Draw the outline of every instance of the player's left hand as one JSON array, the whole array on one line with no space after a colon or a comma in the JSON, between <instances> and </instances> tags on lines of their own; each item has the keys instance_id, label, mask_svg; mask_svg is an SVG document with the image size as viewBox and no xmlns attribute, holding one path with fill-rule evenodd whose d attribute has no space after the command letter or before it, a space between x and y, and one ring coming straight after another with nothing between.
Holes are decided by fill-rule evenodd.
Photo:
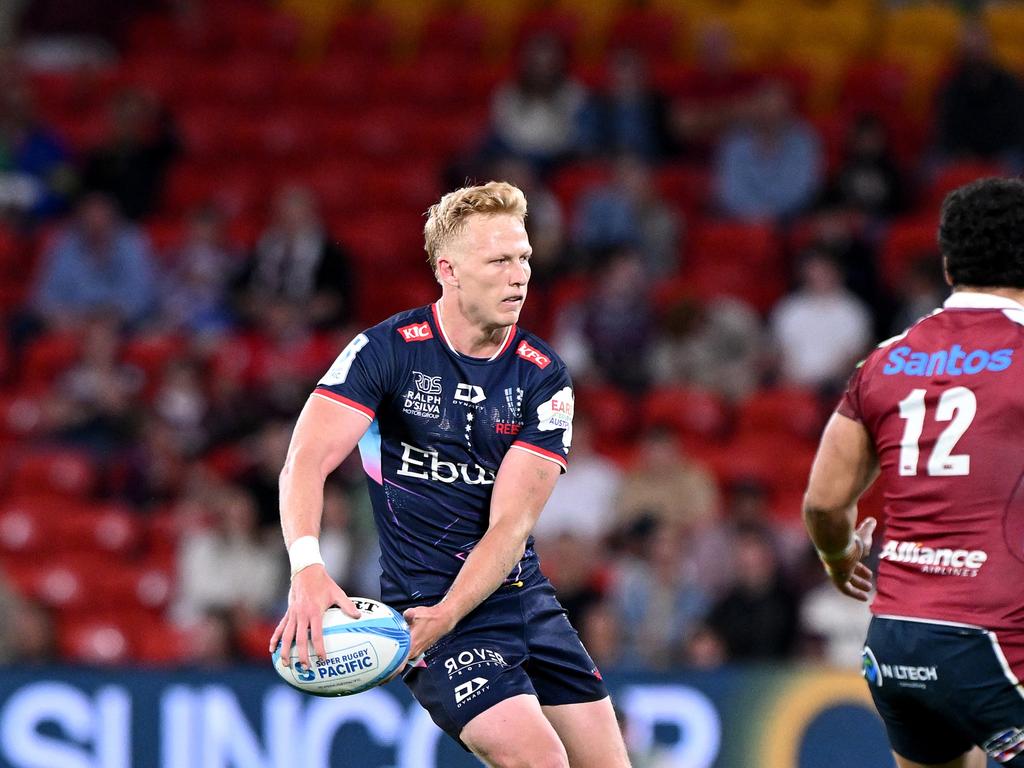
<instances>
[{"instance_id":1,"label":"player's left hand","mask_svg":"<svg viewBox=\"0 0 1024 768\"><path fill-rule=\"evenodd\" d=\"M403 615L410 627L411 633L411 640L409 658L416 659L443 637L454 629L457 622L446 604L440 603L432 606L419 606L406 610Z\"/></svg>"},{"instance_id":2,"label":"player's left hand","mask_svg":"<svg viewBox=\"0 0 1024 768\"><path fill-rule=\"evenodd\" d=\"M872 571L861 561L871 551L872 535L877 523L874 518L869 517L856 529L849 553L836 560L821 559L828 575L840 592L855 599L866 602L869 600L872 584Z\"/></svg>"}]
</instances>

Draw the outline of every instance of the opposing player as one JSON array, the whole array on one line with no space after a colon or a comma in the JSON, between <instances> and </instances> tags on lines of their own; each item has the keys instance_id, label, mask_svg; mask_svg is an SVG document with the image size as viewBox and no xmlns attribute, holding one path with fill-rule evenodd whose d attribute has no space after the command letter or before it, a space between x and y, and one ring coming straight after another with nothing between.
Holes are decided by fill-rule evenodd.
<instances>
[{"instance_id":1,"label":"opposing player","mask_svg":"<svg viewBox=\"0 0 1024 768\"><path fill-rule=\"evenodd\" d=\"M311 634L317 654L323 654L321 613L333 603L355 616L354 606L324 570L317 543L324 479L359 444L381 544L382 600L404 612L413 632L410 658L424 657L403 679L439 726L491 766L618 768L629 764L605 685L539 568L530 533L565 463L571 441L573 390L564 365L545 343L516 326L528 290L531 248L524 225L527 203L521 191L508 183L493 182L448 193L429 211L424 245L443 294L435 304L401 313L355 337L320 382L298 419L281 480L281 516L293 571L288 610L272 637L271 648Z\"/></svg>"},{"instance_id":2,"label":"opposing player","mask_svg":"<svg viewBox=\"0 0 1024 768\"><path fill-rule=\"evenodd\" d=\"M1024 766L1024 571L1024 182L988 178L952 192L943 203L939 235L946 276L954 291L943 307L875 350L854 374L839 407L825 429L804 502L805 523L832 580L847 596L868 600L872 574L862 560L870 549L875 520L869 519L854 531L857 499L880 472L885 478L886 531L880 550L873 615L863 654L864 673L900 766L983 767L986 754L1000 764Z\"/></svg>"}]
</instances>

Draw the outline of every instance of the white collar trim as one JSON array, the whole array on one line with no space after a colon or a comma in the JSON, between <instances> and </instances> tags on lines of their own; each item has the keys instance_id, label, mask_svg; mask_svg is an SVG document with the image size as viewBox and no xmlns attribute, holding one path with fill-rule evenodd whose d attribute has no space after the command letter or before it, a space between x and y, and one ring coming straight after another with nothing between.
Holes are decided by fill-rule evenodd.
<instances>
[{"instance_id":1,"label":"white collar trim","mask_svg":"<svg viewBox=\"0 0 1024 768\"><path fill-rule=\"evenodd\" d=\"M444 328L441 313L441 298L436 303L436 320L438 328L445 343L453 353L461 357L466 357L455 348ZM497 351L487 359L487 363L493 361L504 352L509 342L510 335L514 332L515 325L508 327L501 343Z\"/></svg>"},{"instance_id":2,"label":"white collar trim","mask_svg":"<svg viewBox=\"0 0 1024 768\"><path fill-rule=\"evenodd\" d=\"M972 291L959 291L951 294L943 303L943 307L947 309L1003 309L1024 310L1024 305L1008 298L988 293Z\"/></svg>"}]
</instances>

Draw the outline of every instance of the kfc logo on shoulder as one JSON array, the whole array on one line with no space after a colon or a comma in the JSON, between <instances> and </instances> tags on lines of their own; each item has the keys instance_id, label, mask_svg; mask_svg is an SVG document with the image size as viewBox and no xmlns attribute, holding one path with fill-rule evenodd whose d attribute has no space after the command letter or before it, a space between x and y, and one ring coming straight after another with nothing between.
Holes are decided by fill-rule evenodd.
<instances>
[{"instance_id":1,"label":"kfc logo on shoulder","mask_svg":"<svg viewBox=\"0 0 1024 768\"><path fill-rule=\"evenodd\" d=\"M401 327L396 329L406 343L428 340L434 337L428 322L424 322Z\"/></svg>"},{"instance_id":2,"label":"kfc logo on shoulder","mask_svg":"<svg viewBox=\"0 0 1024 768\"><path fill-rule=\"evenodd\" d=\"M524 340L520 342L516 352L518 356L536 365L542 369L546 368L551 362L551 358L545 355L533 347Z\"/></svg>"}]
</instances>

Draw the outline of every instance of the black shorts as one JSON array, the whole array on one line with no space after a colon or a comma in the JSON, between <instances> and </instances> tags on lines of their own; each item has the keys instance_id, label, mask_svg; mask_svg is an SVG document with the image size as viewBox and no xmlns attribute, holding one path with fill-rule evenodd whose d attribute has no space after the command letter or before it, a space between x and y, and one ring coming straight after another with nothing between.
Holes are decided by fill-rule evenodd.
<instances>
[{"instance_id":1,"label":"black shorts","mask_svg":"<svg viewBox=\"0 0 1024 768\"><path fill-rule=\"evenodd\" d=\"M541 705L560 705L601 700L608 695L600 674L556 598L554 588L538 573L521 586L503 586L459 623L454 630L426 653L422 664L409 670L403 677L415 697L441 729L461 743L458 735L470 720L503 700L522 694L535 695Z\"/></svg>"},{"instance_id":2,"label":"black shorts","mask_svg":"<svg viewBox=\"0 0 1024 768\"><path fill-rule=\"evenodd\" d=\"M979 744L996 763L1024 767L1024 693L1009 667L994 633L978 627L893 618L874 617L871 621L863 654L863 672L895 753L913 761L928 764L948 762Z\"/></svg>"}]
</instances>

